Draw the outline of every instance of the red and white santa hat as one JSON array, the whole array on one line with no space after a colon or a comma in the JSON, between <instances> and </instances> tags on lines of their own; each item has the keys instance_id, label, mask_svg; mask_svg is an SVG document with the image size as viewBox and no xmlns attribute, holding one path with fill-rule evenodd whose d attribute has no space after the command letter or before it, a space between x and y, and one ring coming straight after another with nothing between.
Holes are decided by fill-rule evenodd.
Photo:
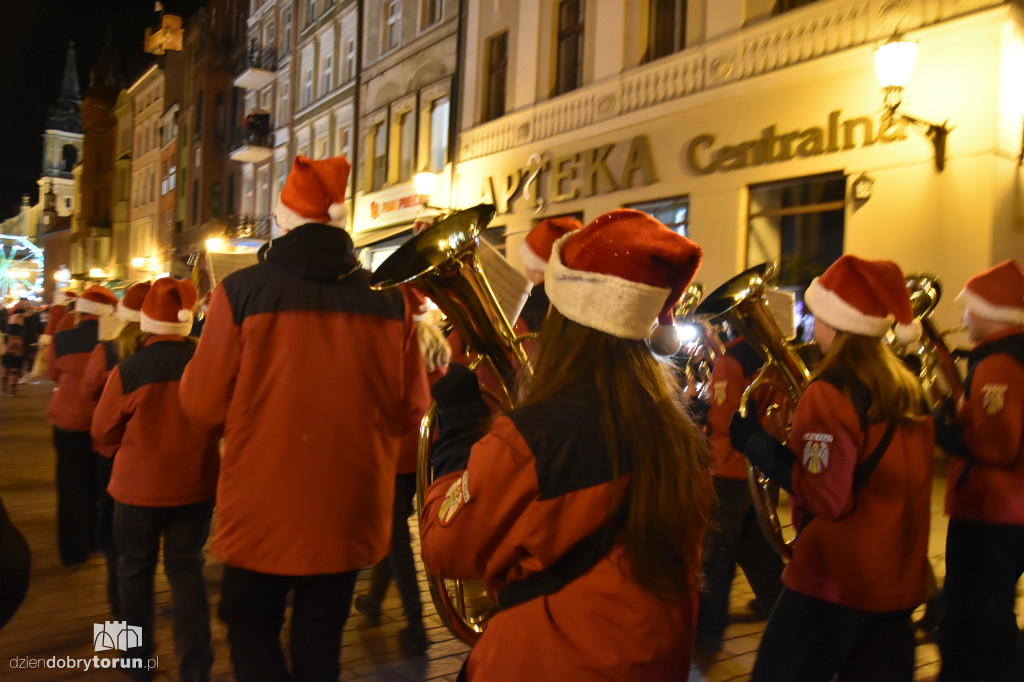
<instances>
[{"instance_id":1,"label":"red and white santa hat","mask_svg":"<svg viewBox=\"0 0 1024 682\"><path fill-rule=\"evenodd\" d=\"M905 276L895 262L866 260L852 255L843 255L821 275L813 280L805 293L805 302L815 317L837 330L866 336L883 337L894 323L896 338L905 345L920 337L921 326L914 318Z\"/></svg>"},{"instance_id":2,"label":"red and white santa hat","mask_svg":"<svg viewBox=\"0 0 1024 682\"><path fill-rule=\"evenodd\" d=\"M81 296L76 299L75 307L75 311L80 313L101 316L113 313L117 304L117 298L107 287L97 284L93 284L86 289Z\"/></svg>"},{"instance_id":3,"label":"red and white santa hat","mask_svg":"<svg viewBox=\"0 0 1024 682\"><path fill-rule=\"evenodd\" d=\"M140 331L156 334L186 336L191 329L193 321L193 309L198 299L197 291L191 281L169 277L165 277L154 282L143 303L140 314Z\"/></svg>"},{"instance_id":4,"label":"red and white santa hat","mask_svg":"<svg viewBox=\"0 0 1024 682\"><path fill-rule=\"evenodd\" d=\"M150 281L139 282L129 287L124 296L118 304L116 312L117 317L127 322L140 322L140 312L144 301L151 288L151 282Z\"/></svg>"},{"instance_id":5,"label":"red and white santa hat","mask_svg":"<svg viewBox=\"0 0 1024 682\"><path fill-rule=\"evenodd\" d=\"M970 278L956 300L962 303L966 309L985 319L1015 325L1024 325L1024 268L1016 259L1010 259Z\"/></svg>"},{"instance_id":6,"label":"red and white santa hat","mask_svg":"<svg viewBox=\"0 0 1024 682\"><path fill-rule=\"evenodd\" d=\"M552 247L555 241L569 232L581 229L583 227L581 222L572 216L560 216L543 220L530 230L520 247L520 255L526 268L538 272L544 272L551 255Z\"/></svg>"},{"instance_id":7,"label":"red and white santa hat","mask_svg":"<svg viewBox=\"0 0 1024 682\"><path fill-rule=\"evenodd\" d=\"M313 160L301 155L297 155L283 187L275 211L275 217L284 233L305 223L319 223L344 228L347 223L347 211L345 197L351 165L348 160L341 156L318 160Z\"/></svg>"},{"instance_id":8,"label":"red and white santa hat","mask_svg":"<svg viewBox=\"0 0 1024 682\"><path fill-rule=\"evenodd\" d=\"M551 303L567 318L582 325L617 337L634 340L650 339L652 350L661 355L671 355L678 351L681 343L673 325L673 310L702 263L702 250L700 246L666 227L650 215L633 209L617 209L599 217L582 229L569 232L555 242L545 272L545 287ZM656 324L662 325L651 334Z\"/></svg>"}]
</instances>

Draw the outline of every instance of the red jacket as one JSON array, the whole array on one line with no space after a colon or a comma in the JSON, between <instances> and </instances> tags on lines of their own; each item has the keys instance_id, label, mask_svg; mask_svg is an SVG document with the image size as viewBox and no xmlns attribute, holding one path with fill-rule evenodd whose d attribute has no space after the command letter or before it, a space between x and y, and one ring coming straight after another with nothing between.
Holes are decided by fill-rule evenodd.
<instances>
[{"instance_id":1,"label":"red jacket","mask_svg":"<svg viewBox=\"0 0 1024 682\"><path fill-rule=\"evenodd\" d=\"M192 355L192 348L179 336L156 335L148 339L144 348L114 367L96 409L91 428L91 437L103 454L116 452L108 491L115 500L130 505L156 507L180 506L212 499L215 495L219 461L218 438L215 433L194 427L183 416L178 395L180 377Z\"/></svg>"},{"instance_id":2,"label":"red jacket","mask_svg":"<svg viewBox=\"0 0 1024 682\"><path fill-rule=\"evenodd\" d=\"M729 426L733 415L738 409L744 392L751 382L756 371L762 364L749 344L741 338L728 343L725 354L715 362L711 376L708 416L708 438L712 474L717 477L729 479L746 479L746 458L732 446L729 434Z\"/></svg>"},{"instance_id":3,"label":"red jacket","mask_svg":"<svg viewBox=\"0 0 1024 682\"><path fill-rule=\"evenodd\" d=\"M796 592L836 604L874 612L887 612L914 608L925 601L934 437L933 423L927 419L910 426L896 428L890 444L862 490L853 494L854 467L869 456L884 436L885 423L870 424L864 433L855 407L834 384L821 380L812 382L797 403L788 445L797 457L792 476L794 519L797 523L806 511L815 517L796 540L792 559L783 572L783 583Z\"/></svg>"},{"instance_id":4,"label":"red jacket","mask_svg":"<svg viewBox=\"0 0 1024 682\"><path fill-rule=\"evenodd\" d=\"M271 242L265 261L227 276L215 289L197 351L182 376L181 396L183 412L199 427L224 426L224 443L217 497L217 520L213 551L222 562L240 568L278 575L307 575L350 571L376 563L389 552L395 474L400 442L416 429L430 399L415 325L398 290L372 291L368 285L369 273L357 266L350 237L341 229L308 223Z\"/></svg>"},{"instance_id":5,"label":"red jacket","mask_svg":"<svg viewBox=\"0 0 1024 682\"><path fill-rule=\"evenodd\" d=\"M491 595L507 584L548 568L576 542L603 526L614 501L612 469L593 408L584 400L526 407L496 419L488 434L474 446L466 469L437 479L428 490L420 522L423 560L429 571L453 578L483 578ZM685 680L690 669L696 613L696 594L674 601L662 601L635 581L621 546L617 546L590 571L553 594L536 598L495 614L469 656L468 679L492 681L631 681Z\"/></svg>"},{"instance_id":6,"label":"red jacket","mask_svg":"<svg viewBox=\"0 0 1024 682\"><path fill-rule=\"evenodd\" d=\"M80 384L89 356L98 342L98 317L85 314L77 326L57 333L47 348L46 375L58 385L48 405L47 414L50 422L57 428L74 431L89 431L95 403L82 401Z\"/></svg>"},{"instance_id":7,"label":"red jacket","mask_svg":"<svg viewBox=\"0 0 1024 682\"><path fill-rule=\"evenodd\" d=\"M946 511L951 518L1005 524L1024 525L1024 367L1007 352L995 352L970 363L964 401L957 413L957 421L962 427L965 441L973 457L971 462L961 457L952 457L949 465L946 496ZM986 339L974 351L975 357L989 349L993 343L1024 345L1024 336L1010 332Z\"/></svg>"}]
</instances>

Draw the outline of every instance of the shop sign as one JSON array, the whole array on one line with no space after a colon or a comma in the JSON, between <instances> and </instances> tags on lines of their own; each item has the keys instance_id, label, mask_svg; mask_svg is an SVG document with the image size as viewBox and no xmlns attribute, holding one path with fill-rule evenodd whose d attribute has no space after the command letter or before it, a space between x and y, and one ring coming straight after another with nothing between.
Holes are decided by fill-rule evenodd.
<instances>
[{"instance_id":1,"label":"shop sign","mask_svg":"<svg viewBox=\"0 0 1024 682\"><path fill-rule=\"evenodd\" d=\"M775 123L763 129L759 138L728 145L716 145L717 138L709 133L699 135L690 140L684 152L686 166L699 175L708 175L794 159L812 157L906 139L906 121L885 117L877 124L871 117L862 116L841 120L841 109L829 113L826 125L777 133Z\"/></svg>"},{"instance_id":2,"label":"shop sign","mask_svg":"<svg viewBox=\"0 0 1024 682\"><path fill-rule=\"evenodd\" d=\"M383 215L387 213L413 208L418 209L427 201L428 197L422 195L414 194L388 200L374 201L370 202L370 210L371 218L375 220Z\"/></svg>"},{"instance_id":3,"label":"shop sign","mask_svg":"<svg viewBox=\"0 0 1024 682\"><path fill-rule=\"evenodd\" d=\"M484 178L481 192L484 202L495 204L499 213L510 212L517 200L525 196L530 203L557 203L633 187L653 184L658 181L648 141L646 136L636 136L629 141L624 153L616 153L622 146L621 142L611 143L578 152L551 158L534 155L525 168L519 168L504 176L488 176Z\"/></svg>"}]
</instances>

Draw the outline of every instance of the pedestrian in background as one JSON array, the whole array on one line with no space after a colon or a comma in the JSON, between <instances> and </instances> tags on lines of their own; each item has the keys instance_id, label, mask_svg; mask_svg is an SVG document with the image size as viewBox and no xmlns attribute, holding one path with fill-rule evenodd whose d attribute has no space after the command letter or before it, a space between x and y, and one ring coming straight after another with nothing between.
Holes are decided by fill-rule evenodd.
<instances>
[{"instance_id":1,"label":"pedestrian in background","mask_svg":"<svg viewBox=\"0 0 1024 682\"><path fill-rule=\"evenodd\" d=\"M350 165L342 156L314 161L297 155L274 214L284 234L270 242L261 262L229 275L216 286L196 353L182 377L181 397L184 413L200 428L225 428L213 553L225 564L219 614L227 625L233 669L237 680L291 680L279 640L291 592L291 675L302 680L338 680L341 633L350 610L357 573L388 555L399 447L417 428L430 399L413 317L400 290L374 291L369 288L369 272L361 268L346 226L345 195Z\"/></svg>"},{"instance_id":2,"label":"pedestrian in background","mask_svg":"<svg viewBox=\"0 0 1024 682\"><path fill-rule=\"evenodd\" d=\"M91 429L92 439L107 457L116 451L108 492L115 501L113 520L114 540L117 548L120 617L130 625L142 628L141 652L134 646L121 654L123 658L152 658L154 633L154 577L163 539L164 567L172 592L174 638L180 662L180 679L186 682L208 681L213 660L203 549L209 533L219 465L218 432L195 427L184 418L178 393L180 378L194 351L194 342L185 338L192 325L192 310L197 298L192 282L168 277L155 281L139 312L142 348L113 367L95 412ZM152 672L131 670L137 679L151 679Z\"/></svg>"},{"instance_id":3,"label":"pedestrian in background","mask_svg":"<svg viewBox=\"0 0 1024 682\"><path fill-rule=\"evenodd\" d=\"M97 453L93 450L89 433L95 404L82 399L80 385L89 356L99 341L100 318L113 315L117 302L113 293L103 285L93 284L77 300L73 316L69 321L70 328L56 333L47 349L46 371L48 377L58 385L47 407L47 415L53 427L57 459L56 472L58 499L58 544L62 563L67 567L76 567L85 562L96 547L95 534L98 501L103 493L104 481L97 468Z\"/></svg>"},{"instance_id":4,"label":"pedestrian in background","mask_svg":"<svg viewBox=\"0 0 1024 682\"><path fill-rule=\"evenodd\" d=\"M939 647L942 658L939 682L1024 680L1024 652L1021 648L1015 610L1018 583L1024 571L1024 269L1017 260L1008 260L969 279L957 300L963 304L968 339L976 345L970 353L963 402L959 407L950 405L956 416L940 414L936 424L939 444L951 455L944 506L949 519L946 543L946 575L940 595Z\"/></svg>"},{"instance_id":5,"label":"pedestrian in background","mask_svg":"<svg viewBox=\"0 0 1024 682\"><path fill-rule=\"evenodd\" d=\"M534 371L522 403L481 432L489 416L476 375L456 363L431 390L438 404L438 439L433 452L434 477L421 517L423 561L430 572L450 578L483 578L498 607L470 654L460 680L679 680L690 668L700 582L701 544L713 497L706 444L682 402L682 391L668 363L651 352L661 336L675 336L670 315L701 264L702 249L643 212L623 208L601 216L581 230L570 232L556 242L544 277L552 308L541 330Z\"/></svg>"},{"instance_id":6,"label":"pedestrian in background","mask_svg":"<svg viewBox=\"0 0 1024 682\"><path fill-rule=\"evenodd\" d=\"M21 376L26 350L23 316L20 312L12 311L8 318L5 332L2 337L3 345L3 354L1 360L4 372L3 377L4 391L7 396L15 396Z\"/></svg>"},{"instance_id":7,"label":"pedestrian in background","mask_svg":"<svg viewBox=\"0 0 1024 682\"><path fill-rule=\"evenodd\" d=\"M801 531L783 575L784 588L769 618L752 674L753 682L828 682L838 674L840 680L913 680L915 665L912 611L926 600L934 433L919 380L894 354L883 338L896 322L896 337L905 344L919 336L903 274L897 264L844 255L809 285L804 300L815 316L815 337L825 356L796 405L787 448L762 428L754 404L745 418L736 412L730 425L731 441L753 464L791 494L794 524Z\"/></svg>"}]
</instances>

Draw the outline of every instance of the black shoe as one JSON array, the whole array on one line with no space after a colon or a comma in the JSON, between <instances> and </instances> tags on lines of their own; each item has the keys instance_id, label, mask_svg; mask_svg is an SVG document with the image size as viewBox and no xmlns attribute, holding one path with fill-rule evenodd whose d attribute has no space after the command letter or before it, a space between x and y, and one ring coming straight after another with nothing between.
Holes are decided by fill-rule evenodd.
<instances>
[{"instance_id":1,"label":"black shoe","mask_svg":"<svg viewBox=\"0 0 1024 682\"><path fill-rule=\"evenodd\" d=\"M364 594L356 597L354 601L354 605L356 610L365 617L369 625L376 626L380 625L381 614L380 605L373 602L369 595Z\"/></svg>"},{"instance_id":2,"label":"black shoe","mask_svg":"<svg viewBox=\"0 0 1024 682\"><path fill-rule=\"evenodd\" d=\"M401 630L399 634L400 646L403 655L407 657L418 657L424 655L429 644L424 628L421 622L416 622Z\"/></svg>"}]
</instances>

